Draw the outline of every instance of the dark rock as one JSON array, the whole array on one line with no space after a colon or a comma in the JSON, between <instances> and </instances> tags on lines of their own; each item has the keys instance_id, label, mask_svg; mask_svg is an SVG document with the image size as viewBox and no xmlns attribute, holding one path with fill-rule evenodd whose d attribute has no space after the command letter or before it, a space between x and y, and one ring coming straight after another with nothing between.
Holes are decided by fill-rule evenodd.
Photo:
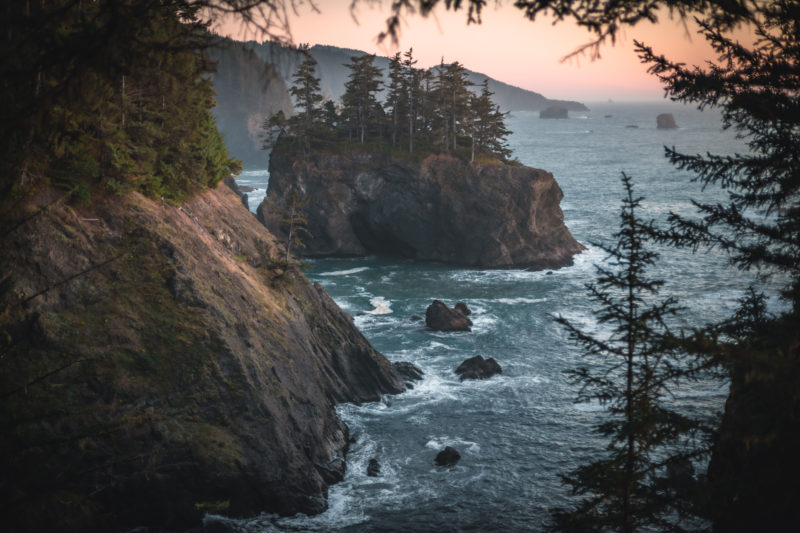
<instances>
[{"instance_id":1,"label":"dark rock","mask_svg":"<svg viewBox=\"0 0 800 533\"><path fill-rule=\"evenodd\" d=\"M337 483L342 481L346 472L346 464L344 460L340 458L337 458L324 465L315 464L315 468L325 482L329 485Z\"/></svg>"},{"instance_id":2,"label":"dark rock","mask_svg":"<svg viewBox=\"0 0 800 533\"><path fill-rule=\"evenodd\" d=\"M471 314L471 310L468 307L464 302L459 302L455 304L454 309L461 312L464 316L468 316Z\"/></svg>"},{"instance_id":3,"label":"dark rock","mask_svg":"<svg viewBox=\"0 0 800 533\"><path fill-rule=\"evenodd\" d=\"M614 116L610 114L606 114L605 116L604 114L604 118L611 118Z\"/></svg>"},{"instance_id":4,"label":"dark rock","mask_svg":"<svg viewBox=\"0 0 800 533\"><path fill-rule=\"evenodd\" d=\"M463 362L456 368L455 373L459 376L461 381L468 379L486 379L496 374L502 373L502 369L495 359L491 357L486 359L479 355L468 359Z\"/></svg>"},{"instance_id":5,"label":"dark rock","mask_svg":"<svg viewBox=\"0 0 800 533\"><path fill-rule=\"evenodd\" d=\"M568 111L565 107L557 106L551 106L541 111L540 112L540 119L568 119Z\"/></svg>"},{"instance_id":6,"label":"dark rock","mask_svg":"<svg viewBox=\"0 0 800 533\"><path fill-rule=\"evenodd\" d=\"M385 393L401 393L403 381L322 288L294 270L286 283L269 284L263 273L236 258L238 253L267 262L281 252L273 239L226 186L193 195L178 208L137 195L99 199L82 208L82 215L103 223L74 224L74 236L64 238L65 221L77 220L68 204L54 204L51 197L27 196L19 201L23 214L50 204L46 214L27 221L30 231L7 234L6 269L19 288L30 295L46 279L59 280L108 258L107 250L117 250L121 258L69 283L51 287L47 298L32 299L3 330L17 337L7 344L9 357L25 357L38 367L59 350L74 358L75 368L60 374L58 390L42 386L3 400L6 409L32 413L58 413L47 433L59 447L40 448L40 432L18 431L15 442L37 468L33 472L14 454L0 454L0 469L18 492L19 509L4 509L4 520L20 531L121 531L143 525L154 531L183 531L199 526L205 508L233 517L273 512L282 515L313 514L325 511L328 485L342 477L345 456L349 442L348 428L335 414L337 403L378 401ZM29 367L3 369L7 379L27 380ZM96 301L81 297L89 291L101 291L105 297ZM81 507L60 495L66 492L80 495ZM29 492L47 478L49 493ZM20 341L31 329L37 333L35 344ZM203 313L185 304L204 301ZM77 473L62 481L63 471ZM108 457L118 458L109 469Z\"/></svg>"},{"instance_id":7,"label":"dark rock","mask_svg":"<svg viewBox=\"0 0 800 533\"><path fill-rule=\"evenodd\" d=\"M238 188L241 192L246 193L252 192L256 190L255 188L248 186L239 186L237 183Z\"/></svg>"},{"instance_id":8,"label":"dark rock","mask_svg":"<svg viewBox=\"0 0 800 533\"><path fill-rule=\"evenodd\" d=\"M436 331L471 331L472 321L458 310L449 308L446 304L438 300L434 300L430 306L426 309L426 314L425 319L427 327Z\"/></svg>"},{"instance_id":9,"label":"dark rock","mask_svg":"<svg viewBox=\"0 0 800 533\"><path fill-rule=\"evenodd\" d=\"M492 164L470 164L446 154L431 155L416 163L377 154L340 154L314 153L301 161L288 150L281 150L280 145L271 153L268 195L257 211L257 216L283 243L287 239L280 221L288 195L294 186L310 199L305 209L308 221L307 227L312 236L306 240L302 253L305 257L389 255L487 268L558 268L571 264L573 255L583 250L566 228L560 206L562 192L550 173L520 165Z\"/></svg>"},{"instance_id":10,"label":"dark rock","mask_svg":"<svg viewBox=\"0 0 800 533\"><path fill-rule=\"evenodd\" d=\"M421 321L422 319L423 318L418 315L412 315L410 318L411 321Z\"/></svg>"},{"instance_id":11,"label":"dark rock","mask_svg":"<svg viewBox=\"0 0 800 533\"><path fill-rule=\"evenodd\" d=\"M674 116L670 113L665 113L657 115L657 129L678 129Z\"/></svg>"},{"instance_id":12,"label":"dark rock","mask_svg":"<svg viewBox=\"0 0 800 533\"><path fill-rule=\"evenodd\" d=\"M392 365L397 374L403 379L409 381L418 381L423 379L424 372L419 367L409 362L393 362Z\"/></svg>"},{"instance_id":13,"label":"dark rock","mask_svg":"<svg viewBox=\"0 0 800 533\"><path fill-rule=\"evenodd\" d=\"M547 270L546 275L553 275L553 272L552 271L548 271Z\"/></svg>"},{"instance_id":14,"label":"dark rock","mask_svg":"<svg viewBox=\"0 0 800 533\"><path fill-rule=\"evenodd\" d=\"M458 451L448 445L446 448L438 453L435 459L436 464L439 466L450 466L454 465L459 461L461 457Z\"/></svg>"},{"instance_id":15,"label":"dark rock","mask_svg":"<svg viewBox=\"0 0 800 533\"><path fill-rule=\"evenodd\" d=\"M626 125L625 128L630 129L637 129L640 127L637 125Z\"/></svg>"},{"instance_id":16,"label":"dark rock","mask_svg":"<svg viewBox=\"0 0 800 533\"><path fill-rule=\"evenodd\" d=\"M373 477L377 477L380 473L380 465L376 458L370 458L367 468L367 476Z\"/></svg>"}]
</instances>

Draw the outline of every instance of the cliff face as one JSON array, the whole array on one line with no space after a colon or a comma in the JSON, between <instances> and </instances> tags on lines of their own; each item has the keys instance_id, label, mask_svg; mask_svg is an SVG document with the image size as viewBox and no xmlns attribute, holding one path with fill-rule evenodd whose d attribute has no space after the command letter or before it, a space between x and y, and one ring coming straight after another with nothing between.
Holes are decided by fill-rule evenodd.
<instances>
[{"instance_id":1,"label":"cliff face","mask_svg":"<svg viewBox=\"0 0 800 533\"><path fill-rule=\"evenodd\" d=\"M101 201L89 208L70 208L59 201L10 232L3 243L14 291L5 293L0 307L3 365L0 382L4 428L0 456L0 496L8 509L4 523L37 530L113 530L140 525L181 529L196 523L207 510L240 516L259 512L312 513L324 510L328 483L335 480L348 444L347 429L334 413L336 403L378 400L382 393L401 391L401 382L386 359L376 352L321 287L296 274L277 280L265 265L277 253L272 238L226 186L175 207L134 195ZM31 214L54 198L36 197L21 212Z\"/></svg>"},{"instance_id":2,"label":"cliff face","mask_svg":"<svg viewBox=\"0 0 800 533\"><path fill-rule=\"evenodd\" d=\"M279 149L271 157L268 197L258 210L259 217L271 231L284 238L280 220L286 208L285 199L294 186L310 198L305 210L311 235L301 253L310 257L385 254L487 268L556 268L571 264L573 256L584 248L574 240L564 223L559 204L563 194L551 173L518 165L492 164L471 165L446 155L431 155L416 165L375 155L345 155L318 154L299 162Z\"/></svg>"}]
</instances>

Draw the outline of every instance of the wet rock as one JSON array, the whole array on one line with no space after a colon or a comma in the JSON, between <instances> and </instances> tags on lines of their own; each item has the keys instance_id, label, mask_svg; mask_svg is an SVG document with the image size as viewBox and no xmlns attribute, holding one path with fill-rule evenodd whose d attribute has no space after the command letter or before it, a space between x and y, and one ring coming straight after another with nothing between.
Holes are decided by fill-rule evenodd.
<instances>
[{"instance_id":1,"label":"wet rock","mask_svg":"<svg viewBox=\"0 0 800 533\"><path fill-rule=\"evenodd\" d=\"M568 119L568 112L567 108L560 106L552 106L540 111L540 119Z\"/></svg>"},{"instance_id":2,"label":"wet rock","mask_svg":"<svg viewBox=\"0 0 800 533\"><path fill-rule=\"evenodd\" d=\"M377 477L380 473L380 465L376 458L370 458L367 468L367 476L372 477Z\"/></svg>"},{"instance_id":3,"label":"wet rock","mask_svg":"<svg viewBox=\"0 0 800 533\"><path fill-rule=\"evenodd\" d=\"M674 117L671 113L663 113L656 116L657 122L657 129L677 129L678 127Z\"/></svg>"},{"instance_id":4,"label":"wet rock","mask_svg":"<svg viewBox=\"0 0 800 533\"><path fill-rule=\"evenodd\" d=\"M438 300L434 300L430 306L426 309L426 314L425 319L427 327L436 331L471 331L472 321L468 318L460 311L456 309L452 309L442 302Z\"/></svg>"},{"instance_id":5,"label":"wet rock","mask_svg":"<svg viewBox=\"0 0 800 533\"><path fill-rule=\"evenodd\" d=\"M411 321L421 321L422 319L422 317L418 315L412 315L410 318Z\"/></svg>"},{"instance_id":6,"label":"wet rock","mask_svg":"<svg viewBox=\"0 0 800 533\"><path fill-rule=\"evenodd\" d=\"M335 458L326 465L322 465L316 464L314 465L317 471L325 482L329 485L337 483L343 480L346 469L346 464L344 460L340 458Z\"/></svg>"},{"instance_id":7,"label":"wet rock","mask_svg":"<svg viewBox=\"0 0 800 533\"><path fill-rule=\"evenodd\" d=\"M438 453L435 459L435 463L439 466L450 466L454 465L459 461L461 457L458 451L448 445L446 448Z\"/></svg>"},{"instance_id":8,"label":"wet rock","mask_svg":"<svg viewBox=\"0 0 800 533\"><path fill-rule=\"evenodd\" d=\"M461 312L464 316L469 316L472 312L464 302L459 302L455 304L454 309Z\"/></svg>"},{"instance_id":9,"label":"wet rock","mask_svg":"<svg viewBox=\"0 0 800 533\"><path fill-rule=\"evenodd\" d=\"M419 367L409 362L393 362L392 365L397 374L403 379L407 381L418 381L423 379L424 372Z\"/></svg>"},{"instance_id":10,"label":"wet rock","mask_svg":"<svg viewBox=\"0 0 800 533\"><path fill-rule=\"evenodd\" d=\"M461 381L468 379L487 379L497 374L502 373L502 369L494 358L484 359L481 355L477 355L464 361L456 368L455 373L459 376Z\"/></svg>"}]
</instances>

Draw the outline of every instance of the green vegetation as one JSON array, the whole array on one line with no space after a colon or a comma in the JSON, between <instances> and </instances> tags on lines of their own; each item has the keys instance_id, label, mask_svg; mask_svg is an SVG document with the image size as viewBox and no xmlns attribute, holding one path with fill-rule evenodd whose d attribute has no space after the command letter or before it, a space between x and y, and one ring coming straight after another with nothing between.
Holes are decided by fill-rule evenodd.
<instances>
[{"instance_id":1,"label":"green vegetation","mask_svg":"<svg viewBox=\"0 0 800 533\"><path fill-rule=\"evenodd\" d=\"M212 67L203 53L210 39L206 27L197 18L202 3L182 2L146 2L134 0L83 2L60 0L45 3L11 0L4 9L0 53L5 58L0 69L0 98L4 103L0 120L2 193L26 189L33 182L44 181L69 192L73 200L87 202L93 193L139 191L149 196L179 201L195 192L215 185L239 166L230 159L210 112L215 100L208 74Z\"/></svg>"},{"instance_id":2,"label":"green vegetation","mask_svg":"<svg viewBox=\"0 0 800 533\"><path fill-rule=\"evenodd\" d=\"M433 152L446 152L471 162L505 161L510 154L505 138L511 133L505 127L503 114L493 102L486 81L478 95L472 92L463 66L458 63L442 64L435 71L416 69L411 50L394 56L390 63L386 102L380 103L375 95L382 89L381 70L373 65L374 55L351 57L350 74L340 107L330 100L325 102L320 91L320 81L315 75L316 62L306 48L300 48L306 57L295 73L290 91L296 102L298 112L288 119L280 112L265 120L263 127L266 132L264 149L301 150L304 157L308 157L312 148L331 152L378 153L415 160Z\"/></svg>"},{"instance_id":3,"label":"green vegetation","mask_svg":"<svg viewBox=\"0 0 800 533\"><path fill-rule=\"evenodd\" d=\"M681 379L697 378L706 368L705 358L688 355L682 348L683 340L672 334L667 324L680 311L674 298L658 301L658 290L664 281L648 279L646 270L654 265L659 255L646 248L656 230L652 223L640 220L637 213L642 199L634 197L631 180L623 174L625 193L615 247L611 248L598 244L609 255L613 269L597 266L598 281L588 286L590 298L600 306L595 312L599 323L611 329L609 336L586 333L562 317L556 318L567 330L571 339L584 347L588 365L569 371L570 382L580 385L579 402L597 401L606 407L609 416L596 429L608 441L606 451L600 459L579 467L564 478L574 493L582 497L576 510L554 510L556 530L592 531L617 530L627 532L645 529L678 531L686 506L682 500L688 496L691 481L674 473L699 455L697 450L687 446L702 429L702 424L687 417L668 402L673 390L677 390Z\"/></svg>"}]
</instances>

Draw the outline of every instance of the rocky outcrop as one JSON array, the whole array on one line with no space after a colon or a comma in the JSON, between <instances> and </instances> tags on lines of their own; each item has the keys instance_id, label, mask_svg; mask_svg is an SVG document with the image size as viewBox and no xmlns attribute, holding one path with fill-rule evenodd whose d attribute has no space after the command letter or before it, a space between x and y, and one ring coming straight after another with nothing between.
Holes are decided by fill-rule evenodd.
<instances>
[{"instance_id":1,"label":"rocky outcrop","mask_svg":"<svg viewBox=\"0 0 800 533\"><path fill-rule=\"evenodd\" d=\"M502 373L502 369L495 359L491 357L484 359L481 355L477 355L464 361L455 369L455 373L459 375L460 381L471 379L487 379L497 374Z\"/></svg>"},{"instance_id":2,"label":"rocky outcrop","mask_svg":"<svg viewBox=\"0 0 800 533\"><path fill-rule=\"evenodd\" d=\"M225 186L176 206L130 194L82 207L69 207L51 191L26 199L27 205L17 211L18 220L31 216L4 238L3 268L14 282L15 292L0 291L0 342L5 357L0 376L4 418L13 412L14 424L3 418L1 501L21 501L28 506L3 515L9 530L84 531L118 531L138 526L179 531L197 524L205 511L230 515L316 513L326 509L327 485L341 478L349 439L347 426L334 414L337 403L377 401L382 394L402 391L402 381L385 358L375 351L325 291L291 269L277 280L267 268L270 258L279 253L272 236L242 207L239 198Z\"/></svg>"},{"instance_id":3,"label":"rocky outcrop","mask_svg":"<svg viewBox=\"0 0 800 533\"><path fill-rule=\"evenodd\" d=\"M372 477L376 477L379 475L381 470L379 462L376 458L371 458L368 463L367 470L367 476Z\"/></svg>"},{"instance_id":4,"label":"rocky outcrop","mask_svg":"<svg viewBox=\"0 0 800 533\"><path fill-rule=\"evenodd\" d=\"M450 308L445 304L439 300L435 300L430 304L426 310L425 321L427 327L435 331L471 331L472 321L463 314L460 310Z\"/></svg>"},{"instance_id":5,"label":"rocky outcrop","mask_svg":"<svg viewBox=\"0 0 800 533\"><path fill-rule=\"evenodd\" d=\"M460 312L465 316L469 316L471 313L471 311L467 305L463 302L457 302L454 307L454 309Z\"/></svg>"},{"instance_id":6,"label":"rocky outcrop","mask_svg":"<svg viewBox=\"0 0 800 533\"><path fill-rule=\"evenodd\" d=\"M249 202L247 192L253 191L254 189L250 187L239 187L234 177L232 176L223 180L224 184L230 188L233 192L239 196L245 208L249 210Z\"/></svg>"},{"instance_id":7,"label":"rocky outcrop","mask_svg":"<svg viewBox=\"0 0 800 533\"><path fill-rule=\"evenodd\" d=\"M397 375L404 380L404 387L407 389L414 389L413 381L417 381L422 380L424 373L419 367L409 362L393 362L392 365Z\"/></svg>"},{"instance_id":8,"label":"rocky outcrop","mask_svg":"<svg viewBox=\"0 0 800 533\"><path fill-rule=\"evenodd\" d=\"M453 466L459 461L461 457L459 452L455 449L453 447L447 446L444 450L440 451L437 455L435 459L435 463L439 466Z\"/></svg>"},{"instance_id":9,"label":"rocky outcrop","mask_svg":"<svg viewBox=\"0 0 800 533\"><path fill-rule=\"evenodd\" d=\"M286 209L286 199L294 186L309 199L305 211L308 218L308 229L313 236L307 239L303 254L312 257L382 254L488 268L556 268L571 264L573 255L583 250L566 228L559 205L563 193L550 173L520 165L494 164L469 164L448 155L430 155L418 164L377 155L315 153L303 160L296 159L289 150L276 148L271 157L268 197L258 208L258 216L273 233L284 236L280 221Z\"/></svg>"},{"instance_id":10,"label":"rocky outcrop","mask_svg":"<svg viewBox=\"0 0 800 533\"><path fill-rule=\"evenodd\" d=\"M551 106L540 111L540 119L568 119L568 109L564 107L560 106Z\"/></svg>"},{"instance_id":11,"label":"rocky outcrop","mask_svg":"<svg viewBox=\"0 0 800 533\"><path fill-rule=\"evenodd\" d=\"M657 121L657 129L677 129L678 126L672 113L664 113L660 114L656 117Z\"/></svg>"}]
</instances>

